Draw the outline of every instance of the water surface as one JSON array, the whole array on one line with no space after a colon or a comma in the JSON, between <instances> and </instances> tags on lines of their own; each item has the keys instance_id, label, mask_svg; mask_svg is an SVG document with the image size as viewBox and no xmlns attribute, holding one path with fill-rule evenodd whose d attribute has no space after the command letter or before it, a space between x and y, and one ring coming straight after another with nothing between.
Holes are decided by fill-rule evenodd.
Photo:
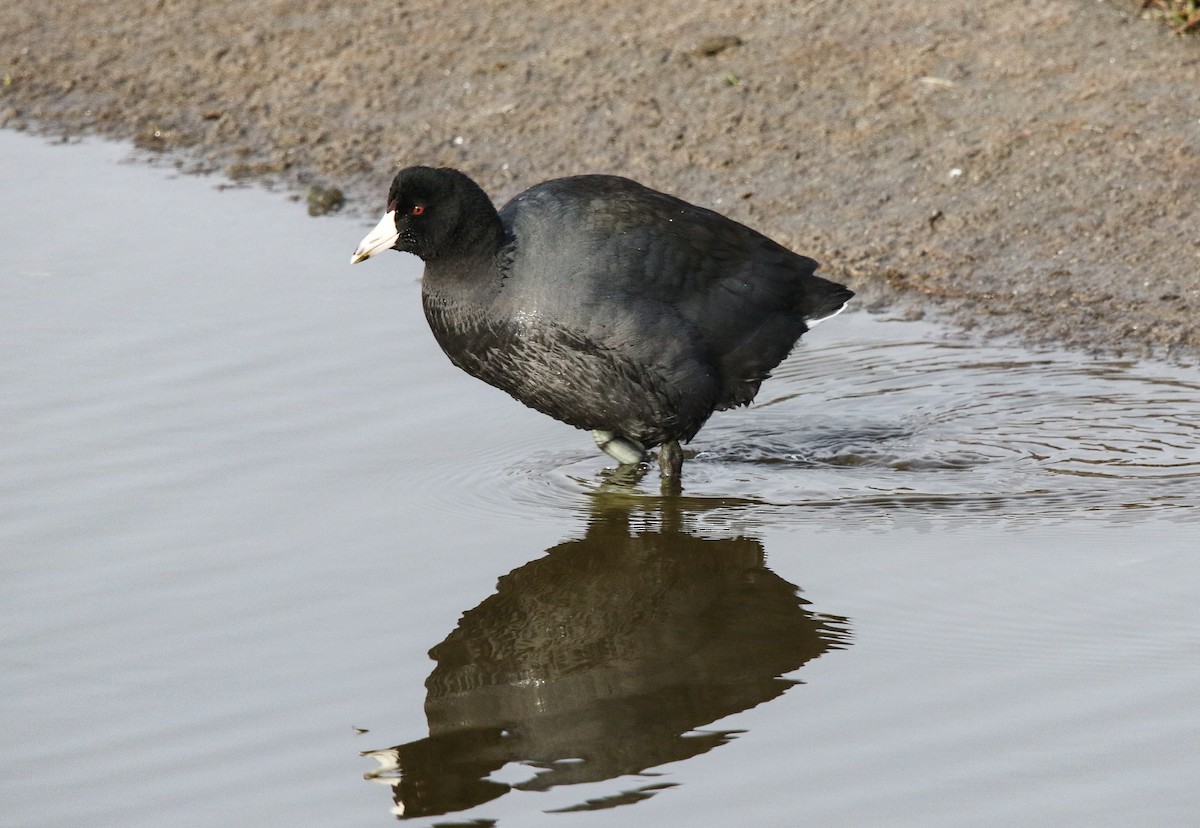
<instances>
[{"instance_id":1,"label":"water surface","mask_svg":"<svg viewBox=\"0 0 1200 828\"><path fill-rule=\"evenodd\" d=\"M351 269L347 258L369 221L309 218L286 197L121 161L127 150L98 142L64 147L0 131L0 500L0 653L0 810L12 825L392 824L613 825L1187 825L1199 809L1200 564L1196 552L1200 468L1200 371L967 340L935 325L849 312L813 331L749 410L718 414L692 445L682 497L662 499L653 472L631 486L611 478L587 435L543 418L455 370L436 348L420 314L416 262L393 254Z\"/></svg>"}]
</instances>

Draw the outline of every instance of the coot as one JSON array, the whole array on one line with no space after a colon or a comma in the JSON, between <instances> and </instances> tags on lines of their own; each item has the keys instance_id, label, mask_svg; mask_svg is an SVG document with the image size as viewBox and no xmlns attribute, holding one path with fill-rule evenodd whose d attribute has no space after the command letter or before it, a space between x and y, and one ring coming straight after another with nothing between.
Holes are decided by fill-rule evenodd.
<instances>
[{"instance_id":1,"label":"coot","mask_svg":"<svg viewBox=\"0 0 1200 828\"><path fill-rule=\"evenodd\" d=\"M586 175L550 180L524 191L497 211L486 193L468 176L454 169L417 166L401 170L392 182L383 219L362 241L351 259L354 264L388 248L415 254L425 261L422 294L424 311L437 342L455 365L537 410L592 434L598 446L623 465L637 463L658 445L663 478L678 477L683 462L679 442L691 440L714 411L749 404L764 381L811 325L840 311L853 295L846 287L813 275L819 264L722 215L617 176Z\"/></svg>"}]
</instances>

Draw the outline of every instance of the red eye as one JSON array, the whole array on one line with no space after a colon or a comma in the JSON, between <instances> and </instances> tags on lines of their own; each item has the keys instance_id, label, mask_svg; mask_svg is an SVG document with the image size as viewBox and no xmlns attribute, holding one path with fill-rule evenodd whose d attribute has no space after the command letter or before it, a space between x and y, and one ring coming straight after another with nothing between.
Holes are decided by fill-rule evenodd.
<instances>
[{"instance_id":1,"label":"red eye","mask_svg":"<svg viewBox=\"0 0 1200 828\"><path fill-rule=\"evenodd\" d=\"M420 204L413 206L410 211L410 214L414 216L418 216L422 215L425 211L425 206Z\"/></svg>"}]
</instances>

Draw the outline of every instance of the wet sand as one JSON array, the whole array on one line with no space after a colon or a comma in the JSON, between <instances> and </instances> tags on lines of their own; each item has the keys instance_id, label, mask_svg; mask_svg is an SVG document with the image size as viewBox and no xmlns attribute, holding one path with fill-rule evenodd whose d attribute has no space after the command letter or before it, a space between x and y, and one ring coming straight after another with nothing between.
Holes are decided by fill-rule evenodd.
<instances>
[{"instance_id":1,"label":"wet sand","mask_svg":"<svg viewBox=\"0 0 1200 828\"><path fill-rule=\"evenodd\" d=\"M325 0L252 4L65 0L52 5L6 4L0 9L0 125L72 134L98 133L178 158L186 168L296 188L339 186L363 217L378 212L394 167L414 163L454 165L471 173L500 201L547 177L584 172L620 173L727 213L822 261L827 275L847 281L867 305L906 303L913 309L951 312L959 323L1084 349L1193 357L1200 352L1200 98L1200 41L1177 37L1156 21L1138 19L1137 3L1057 0L980 5L969 0L918 0L906 4L732 2L592 3L583 15L576 3L554 2L526 7L503 3L368 2L351 7Z\"/></svg>"}]
</instances>

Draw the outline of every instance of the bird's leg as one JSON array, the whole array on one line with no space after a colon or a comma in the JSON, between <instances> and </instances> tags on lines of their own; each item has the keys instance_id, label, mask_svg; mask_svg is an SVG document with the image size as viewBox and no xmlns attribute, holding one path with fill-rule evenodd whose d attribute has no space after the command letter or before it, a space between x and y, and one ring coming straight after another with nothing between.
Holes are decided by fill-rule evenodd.
<instances>
[{"instance_id":1,"label":"bird's leg","mask_svg":"<svg viewBox=\"0 0 1200 828\"><path fill-rule=\"evenodd\" d=\"M645 449L638 443L626 437L608 431L592 430L592 435L598 447L611 457L623 465L630 465L640 463L645 457Z\"/></svg>"},{"instance_id":2,"label":"bird's leg","mask_svg":"<svg viewBox=\"0 0 1200 828\"><path fill-rule=\"evenodd\" d=\"M683 452L677 440L671 440L662 445L659 452L660 474L663 479L672 478L678 480L681 474L683 459Z\"/></svg>"}]
</instances>

